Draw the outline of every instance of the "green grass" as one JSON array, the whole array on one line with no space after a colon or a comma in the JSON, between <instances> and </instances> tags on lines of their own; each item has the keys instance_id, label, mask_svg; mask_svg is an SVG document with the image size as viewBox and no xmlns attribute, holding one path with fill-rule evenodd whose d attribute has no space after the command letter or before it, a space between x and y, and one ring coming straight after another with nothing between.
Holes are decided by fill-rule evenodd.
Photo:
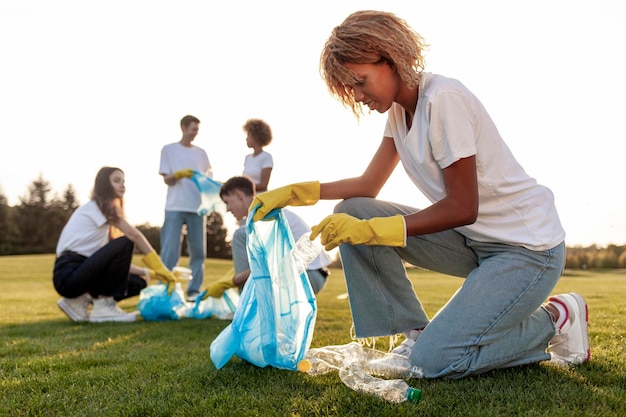
<instances>
[{"instance_id":1,"label":"green grass","mask_svg":"<svg viewBox=\"0 0 626 417\"><path fill-rule=\"evenodd\" d=\"M590 338L593 358L590 363L567 369L541 364L491 372L481 376L457 380L410 380L409 385L423 389L424 399L418 404L392 404L351 390L341 383L336 373L314 377L295 372L271 368L258 368L234 357L220 370L215 369L209 357L209 344L229 322L214 319L153 322L91 324L70 322L56 306L58 297L51 284L52 255L0 257L0 416L394 416L496 416L513 415L536 416L626 416L626 333L624 321L626 310L626 271L568 272L558 284L557 292L577 291L585 295L590 307ZM328 286L318 295L318 316L312 347L349 343L351 320L347 298L337 297L346 292L342 270L333 270ZM459 279L412 269L410 275L429 314L434 314L463 281ZM231 262L221 260L206 260L207 280L218 279L231 268ZM126 310L135 309L138 298L121 303ZM381 339L377 347L385 350L389 342Z\"/></svg>"}]
</instances>

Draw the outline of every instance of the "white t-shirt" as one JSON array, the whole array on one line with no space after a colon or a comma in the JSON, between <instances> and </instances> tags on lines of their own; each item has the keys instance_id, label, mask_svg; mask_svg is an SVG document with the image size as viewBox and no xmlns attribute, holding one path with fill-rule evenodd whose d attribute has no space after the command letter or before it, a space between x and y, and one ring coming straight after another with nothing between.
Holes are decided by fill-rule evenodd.
<instances>
[{"instance_id":1,"label":"white t-shirt","mask_svg":"<svg viewBox=\"0 0 626 417\"><path fill-rule=\"evenodd\" d=\"M273 168L273 159L272 155L265 151L261 151L258 155L250 154L246 155L244 163L243 175L248 177L256 184L260 184L263 169L268 168Z\"/></svg>"},{"instance_id":2,"label":"white t-shirt","mask_svg":"<svg viewBox=\"0 0 626 417\"><path fill-rule=\"evenodd\" d=\"M395 102L390 109L384 135L393 139L404 168L410 178L432 203L446 197L442 170L462 158L476 155L479 201L478 217L474 224L454 229L473 240L484 242L497 242L525 247L532 250L544 250L552 248L564 240L565 234L556 211L553 193L527 174L515 158L501 137L490 117L480 102L466 87L456 80L425 72L421 77L417 105L411 129L407 129L404 108Z\"/></svg>"},{"instance_id":3,"label":"white t-shirt","mask_svg":"<svg viewBox=\"0 0 626 417\"><path fill-rule=\"evenodd\" d=\"M56 249L56 255L59 256L64 251L72 251L84 256L89 257L99 249L108 243L109 239L109 226L105 217L98 207L94 200L91 200L74 211L69 220L62 230Z\"/></svg>"},{"instance_id":4,"label":"white t-shirt","mask_svg":"<svg viewBox=\"0 0 626 417\"><path fill-rule=\"evenodd\" d=\"M304 234L311 231L311 229L301 217L289 209L282 209L288 224L295 242ZM323 249L322 251L306 268L310 270L316 270L328 266L331 262Z\"/></svg>"},{"instance_id":5,"label":"white t-shirt","mask_svg":"<svg viewBox=\"0 0 626 417\"><path fill-rule=\"evenodd\" d=\"M200 172L212 178L211 166L206 152L201 148L194 145L187 147L178 142L163 146L161 154L159 173L162 175L170 175L177 171L185 169L192 169ZM186 178L177 181L174 185L168 186L165 211L196 212L201 204L201 198L200 193L193 181Z\"/></svg>"}]
</instances>

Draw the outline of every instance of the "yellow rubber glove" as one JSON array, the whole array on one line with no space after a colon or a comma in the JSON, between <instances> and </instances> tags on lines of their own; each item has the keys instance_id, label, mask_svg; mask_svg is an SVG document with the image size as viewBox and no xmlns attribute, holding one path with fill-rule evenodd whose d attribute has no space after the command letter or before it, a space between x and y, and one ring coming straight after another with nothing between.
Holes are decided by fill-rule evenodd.
<instances>
[{"instance_id":1,"label":"yellow rubber glove","mask_svg":"<svg viewBox=\"0 0 626 417\"><path fill-rule=\"evenodd\" d=\"M236 286L233 281L233 276L229 274L225 276L219 280L208 285L206 289L205 294L202 295L202 299L207 299L205 298L211 297L218 298L222 296L225 291Z\"/></svg>"},{"instance_id":2,"label":"yellow rubber glove","mask_svg":"<svg viewBox=\"0 0 626 417\"><path fill-rule=\"evenodd\" d=\"M254 215L253 220L256 221L263 219L270 211L276 208L282 208L288 206L302 206L313 205L319 201L320 195L320 183L317 181L310 182L298 183L285 186L269 191L257 195L250 206L250 212L256 207L261 205Z\"/></svg>"},{"instance_id":3,"label":"yellow rubber glove","mask_svg":"<svg viewBox=\"0 0 626 417\"><path fill-rule=\"evenodd\" d=\"M142 258L142 262L151 269L153 270L158 280L166 284L167 284L167 291L168 295L171 295L175 288L176 279L172 272L165 267L157 253L153 251L147 254Z\"/></svg>"},{"instance_id":4,"label":"yellow rubber glove","mask_svg":"<svg viewBox=\"0 0 626 417\"><path fill-rule=\"evenodd\" d=\"M328 216L320 223L312 228L311 240L315 239L319 234L321 243L324 245L326 250L330 250L338 246L343 243L373 245L393 246L402 247L406 246L406 229L403 215L397 215L389 217L377 217L367 220L358 219L345 213L339 213Z\"/></svg>"},{"instance_id":5,"label":"yellow rubber glove","mask_svg":"<svg viewBox=\"0 0 626 417\"><path fill-rule=\"evenodd\" d=\"M191 178L194 174L195 171L191 169L183 169L173 173L174 178L178 179L185 178Z\"/></svg>"}]
</instances>

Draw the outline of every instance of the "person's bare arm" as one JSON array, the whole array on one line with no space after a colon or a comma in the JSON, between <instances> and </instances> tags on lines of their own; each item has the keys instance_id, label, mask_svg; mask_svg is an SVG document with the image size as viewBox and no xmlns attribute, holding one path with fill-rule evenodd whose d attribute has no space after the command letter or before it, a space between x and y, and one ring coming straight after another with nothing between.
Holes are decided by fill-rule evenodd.
<instances>
[{"instance_id":1,"label":"person's bare arm","mask_svg":"<svg viewBox=\"0 0 626 417\"><path fill-rule=\"evenodd\" d=\"M174 174L165 174L161 173L162 176L165 184L170 185L174 185L178 180L172 175Z\"/></svg>"},{"instance_id":2,"label":"person's bare arm","mask_svg":"<svg viewBox=\"0 0 626 417\"><path fill-rule=\"evenodd\" d=\"M407 236L426 234L438 232L474 223L478 213L478 189L475 156L462 158L443 170L443 174L446 193L446 197L421 211L405 216Z\"/></svg>"},{"instance_id":3,"label":"person's bare arm","mask_svg":"<svg viewBox=\"0 0 626 417\"><path fill-rule=\"evenodd\" d=\"M123 218L113 221L109 222L117 228L123 232L125 236L133 242L139 251L139 252L143 254L147 254L154 251L151 245L145 236L135 227L131 225Z\"/></svg>"},{"instance_id":4,"label":"person's bare arm","mask_svg":"<svg viewBox=\"0 0 626 417\"><path fill-rule=\"evenodd\" d=\"M261 178L260 182L256 185L256 191L259 192L267 191L269 182L271 175L272 169L271 167L269 168L263 168L262 172L261 173Z\"/></svg>"}]
</instances>

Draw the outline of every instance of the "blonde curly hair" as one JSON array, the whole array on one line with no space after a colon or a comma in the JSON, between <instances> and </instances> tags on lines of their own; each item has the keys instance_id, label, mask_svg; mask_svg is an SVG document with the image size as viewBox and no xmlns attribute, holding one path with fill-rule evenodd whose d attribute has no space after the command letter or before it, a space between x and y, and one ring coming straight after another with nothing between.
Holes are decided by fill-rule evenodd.
<instances>
[{"instance_id":1,"label":"blonde curly hair","mask_svg":"<svg viewBox=\"0 0 626 417\"><path fill-rule=\"evenodd\" d=\"M388 12L366 10L356 12L347 17L340 25L334 28L322 51L320 59L320 73L331 95L338 99L344 106L352 110L357 119L363 114L363 105L355 100L351 87L358 82L356 75L345 67L345 63L368 64L386 62L411 89L419 85L421 73L425 67L425 59L422 52L429 46L421 35L417 33L402 19Z\"/></svg>"}]
</instances>

